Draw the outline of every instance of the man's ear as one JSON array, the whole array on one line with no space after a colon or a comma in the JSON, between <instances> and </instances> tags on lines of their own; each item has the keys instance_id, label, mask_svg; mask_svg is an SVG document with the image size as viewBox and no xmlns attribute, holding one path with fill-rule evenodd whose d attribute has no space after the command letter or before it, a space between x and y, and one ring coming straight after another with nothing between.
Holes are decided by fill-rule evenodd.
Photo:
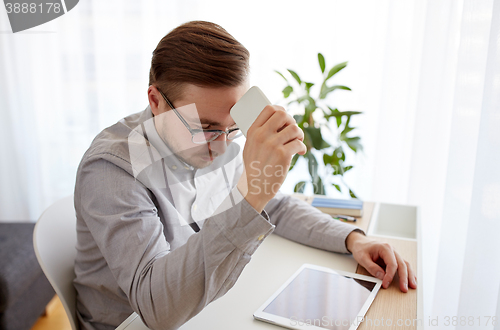
<instances>
[{"instance_id":1,"label":"man's ear","mask_svg":"<svg viewBox=\"0 0 500 330\"><path fill-rule=\"evenodd\" d=\"M150 85L148 89L148 99L151 110L154 116L156 116L164 112L165 112L165 110L161 111L160 106L161 95L157 88L154 85Z\"/></svg>"}]
</instances>

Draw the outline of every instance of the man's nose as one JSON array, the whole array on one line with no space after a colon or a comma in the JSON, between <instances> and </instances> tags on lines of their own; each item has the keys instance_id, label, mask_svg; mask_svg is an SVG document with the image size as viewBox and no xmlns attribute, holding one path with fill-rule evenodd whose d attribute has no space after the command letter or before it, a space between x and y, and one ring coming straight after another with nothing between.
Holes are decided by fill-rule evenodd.
<instances>
[{"instance_id":1,"label":"man's nose","mask_svg":"<svg viewBox=\"0 0 500 330\"><path fill-rule=\"evenodd\" d=\"M222 154L226 151L227 145L227 140L226 142L227 137L226 134L221 134L219 137L210 143L210 149L215 153L218 155Z\"/></svg>"}]
</instances>

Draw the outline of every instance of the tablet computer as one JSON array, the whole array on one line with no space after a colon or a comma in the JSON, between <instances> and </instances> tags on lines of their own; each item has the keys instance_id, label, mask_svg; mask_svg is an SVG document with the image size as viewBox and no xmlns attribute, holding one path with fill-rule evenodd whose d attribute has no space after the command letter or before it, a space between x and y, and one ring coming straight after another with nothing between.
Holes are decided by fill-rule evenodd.
<instances>
[{"instance_id":1,"label":"tablet computer","mask_svg":"<svg viewBox=\"0 0 500 330\"><path fill-rule=\"evenodd\" d=\"M355 330L362 321L381 286L382 281L373 277L340 271L304 263L301 268L290 277L253 315L256 319L292 329L322 330L326 329L347 330Z\"/></svg>"}]
</instances>

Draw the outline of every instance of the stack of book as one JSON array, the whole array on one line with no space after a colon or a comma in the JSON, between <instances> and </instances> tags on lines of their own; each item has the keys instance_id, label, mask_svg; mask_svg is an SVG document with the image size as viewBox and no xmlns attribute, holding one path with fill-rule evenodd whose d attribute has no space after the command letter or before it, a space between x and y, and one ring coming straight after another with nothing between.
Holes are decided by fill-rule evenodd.
<instances>
[{"instance_id":1,"label":"stack of book","mask_svg":"<svg viewBox=\"0 0 500 330\"><path fill-rule=\"evenodd\" d=\"M330 215L344 215L356 217L361 217L363 214L363 201L356 199L338 199L323 197L314 197L312 200L311 205L315 207L321 211Z\"/></svg>"}]
</instances>

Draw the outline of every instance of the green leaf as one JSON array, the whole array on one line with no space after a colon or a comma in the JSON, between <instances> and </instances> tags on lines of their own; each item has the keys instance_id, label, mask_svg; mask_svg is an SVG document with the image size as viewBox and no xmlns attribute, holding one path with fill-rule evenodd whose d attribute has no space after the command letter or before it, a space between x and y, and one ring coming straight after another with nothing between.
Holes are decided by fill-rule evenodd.
<instances>
[{"instance_id":1,"label":"green leaf","mask_svg":"<svg viewBox=\"0 0 500 330\"><path fill-rule=\"evenodd\" d=\"M323 139L320 128L312 127L304 127L303 129L305 133L306 134L307 134L312 143L312 144L315 149L319 150L330 147L330 145L325 141Z\"/></svg>"},{"instance_id":2,"label":"green leaf","mask_svg":"<svg viewBox=\"0 0 500 330\"><path fill-rule=\"evenodd\" d=\"M288 98L293 91L293 87L289 85L285 87L282 91L282 92L284 96L284 98Z\"/></svg>"},{"instance_id":3,"label":"green leaf","mask_svg":"<svg viewBox=\"0 0 500 330\"><path fill-rule=\"evenodd\" d=\"M341 128L340 127L342 123L342 116L338 114L341 112L337 109L338 108L333 109L329 107L328 107L332 113L325 115L325 119L329 120L331 116L336 118L337 128Z\"/></svg>"},{"instance_id":4,"label":"green leaf","mask_svg":"<svg viewBox=\"0 0 500 330\"><path fill-rule=\"evenodd\" d=\"M304 95L302 96L297 98L297 100L296 100L299 104L305 101L310 99L311 97L308 95Z\"/></svg>"},{"instance_id":5,"label":"green leaf","mask_svg":"<svg viewBox=\"0 0 500 330\"><path fill-rule=\"evenodd\" d=\"M329 88L335 89L339 89L352 91L350 90L352 89L348 87L343 85L335 85Z\"/></svg>"},{"instance_id":6,"label":"green leaf","mask_svg":"<svg viewBox=\"0 0 500 330\"><path fill-rule=\"evenodd\" d=\"M318 53L318 60L320 67L322 73L324 73L325 69L325 61L324 56L320 53Z\"/></svg>"},{"instance_id":7,"label":"green leaf","mask_svg":"<svg viewBox=\"0 0 500 330\"><path fill-rule=\"evenodd\" d=\"M278 74L288 83L288 80L287 79L283 74L276 70L273 70Z\"/></svg>"},{"instance_id":8,"label":"green leaf","mask_svg":"<svg viewBox=\"0 0 500 330\"><path fill-rule=\"evenodd\" d=\"M308 99L308 104L305 109L311 115L318 107L315 100L312 97Z\"/></svg>"},{"instance_id":9,"label":"green leaf","mask_svg":"<svg viewBox=\"0 0 500 330\"><path fill-rule=\"evenodd\" d=\"M302 115L294 115L293 117L299 126L303 123L303 120L304 116Z\"/></svg>"},{"instance_id":10,"label":"green leaf","mask_svg":"<svg viewBox=\"0 0 500 330\"><path fill-rule=\"evenodd\" d=\"M331 69L330 70L325 80L325 82L331 78L334 75L346 67L348 62L343 62L336 65Z\"/></svg>"},{"instance_id":11,"label":"green leaf","mask_svg":"<svg viewBox=\"0 0 500 330\"><path fill-rule=\"evenodd\" d=\"M332 165L335 161L333 158L333 156L326 153L324 154L323 155L323 161L325 165L329 165L328 164Z\"/></svg>"},{"instance_id":12,"label":"green leaf","mask_svg":"<svg viewBox=\"0 0 500 330\"><path fill-rule=\"evenodd\" d=\"M347 120L346 121L345 126L348 127L351 119L351 116L347 116Z\"/></svg>"},{"instance_id":13,"label":"green leaf","mask_svg":"<svg viewBox=\"0 0 500 330\"><path fill-rule=\"evenodd\" d=\"M299 84L300 86L302 83L302 82L300 78L296 72L290 69L287 69L290 73L295 79Z\"/></svg>"},{"instance_id":14,"label":"green leaf","mask_svg":"<svg viewBox=\"0 0 500 330\"><path fill-rule=\"evenodd\" d=\"M313 187L313 193L316 194L324 195L325 191L323 183L321 178L318 174L318 163L314 155L310 152L308 152L307 155L309 172L311 176Z\"/></svg>"},{"instance_id":15,"label":"green leaf","mask_svg":"<svg viewBox=\"0 0 500 330\"><path fill-rule=\"evenodd\" d=\"M340 146L336 148L332 154L332 155L340 160L345 161L345 154L341 146Z\"/></svg>"},{"instance_id":16,"label":"green leaf","mask_svg":"<svg viewBox=\"0 0 500 330\"><path fill-rule=\"evenodd\" d=\"M325 195L325 191L323 183L321 179L322 178L318 176L318 178L317 182L313 183L313 193L319 195Z\"/></svg>"},{"instance_id":17,"label":"green leaf","mask_svg":"<svg viewBox=\"0 0 500 330\"><path fill-rule=\"evenodd\" d=\"M347 138L347 134L356 128L348 126L348 122L346 122L346 125L344 129L340 134L340 138L341 140L345 140Z\"/></svg>"},{"instance_id":18,"label":"green leaf","mask_svg":"<svg viewBox=\"0 0 500 330\"><path fill-rule=\"evenodd\" d=\"M356 111L344 111L342 112L337 109L333 109L329 107L328 108L330 109L331 113L329 116L337 116L335 117L342 116L350 116L360 114L362 114L362 112Z\"/></svg>"},{"instance_id":19,"label":"green leaf","mask_svg":"<svg viewBox=\"0 0 500 330\"><path fill-rule=\"evenodd\" d=\"M303 193L306 185L306 182L304 181L300 181L302 182L297 183L294 188L294 192L297 193Z\"/></svg>"},{"instance_id":20,"label":"green leaf","mask_svg":"<svg viewBox=\"0 0 500 330\"><path fill-rule=\"evenodd\" d=\"M346 122L346 126L349 127L348 124L352 115L362 114L362 112L356 111L344 111L342 112L335 108L335 110L329 107L327 108L330 110L330 114L325 112L325 119L329 120L331 117L335 117L337 122L337 126L339 129L342 123L342 119L340 119L344 116L348 117L348 119ZM347 130L346 134L351 130L355 128L351 128Z\"/></svg>"},{"instance_id":21,"label":"green leaf","mask_svg":"<svg viewBox=\"0 0 500 330\"><path fill-rule=\"evenodd\" d=\"M354 192L350 189L349 188L349 193L351 197L352 198L358 199L357 198L357 197Z\"/></svg>"},{"instance_id":22,"label":"green leaf","mask_svg":"<svg viewBox=\"0 0 500 330\"><path fill-rule=\"evenodd\" d=\"M306 106L305 105L306 114L308 114L308 116L317 109L317 106L315 100L311 98Z\"/></svg>"},{"instance_id":23,"label":"green leaf","mask_svg":"<svg viewBox=\"0 0 500 330\"><path fill-rule=\"evenodd\" d=\"M333 175L343 175L344 171L343 165L342 165L345 160L345 154L343 151L342 147L337 147L333 152L331 155L325 153L323 156L323 161L325 165L329 165L332 167L333 171Z\"/></svg>"},{"instance_id":24,"label":"green leaf","mask_svg":"<svg viewBox=\"0 0 500 330\"><path fill-rule=\"evenodd\" d=\"M334 183L331 184L340 192L342 192L341 189L340 185L336 184L332 184Z\"/></svg>"},{"instance_id":25,"label":"green leaf","mask_svg":"<svg viewBox=\"0 0 500 330\"><path fill-rule=\"evenodd\" d=\"M335 85L330 87L326 87L326 85L323 85L320 94L319 98L322 99L326 98L327 95L333 91L339 89L352 91L351 90L349 87L341 85Z\"/></svg>"},{"instance_id":26,"label":"green leaf","mask_svg":"<svg viewBox=\"0 0 500 330\"><path fill-rule=\"evenodd\" d=\"M291 162L290 166L289 171L291 171L295 165L300 155L299 154L295 154L292 159Z\"/></svg>"},{"instance_id":27,"label":"green leaf","mask_svg":"<svg viewBox=\"0 0 500 330\"><path fill-rule=\"evenodd\" d=\"M308 95L310 93L310 89L314 84L315 83L305 82L305 89Z\"/></svg>"},{"instance_id":28,"label":"green leaf","mask_svg":"<svg viewBox=\"0 0 500 330\"><path fill-rule=\"evenodd\" d=\"M341 167L340 163L339 165L332 166L333 172L332 174L335 175L342 175Z\"/></svg>"},{"instance_id":29,"label":"green leaf","mask_svg":"<svg viewBox=\"0 0 500 330\"><path fill-rule=\"evenodd\" d=\"M318 181L318 173L317 175L318 169L318 164L316 159L312 153L310 152L309 151L306 155L306 157L308 160L308 168L313 184Z\"/></svg>"},{"instance_id":30,"label":"green leaf","mask_svg":"<svg viewBox=\"0 0 500 330\"><path fill-rule=\"evenodd\" d=\"M348 166L344 167L344 173L348 171L354 167L352 166Z\"/></svg>"},{"instance_id":31,"label":"green leaf","mask_svg":"<svg viewBox=\"0 0 500 330\"><path fill-rule=\"evenodd\" d=\"M305 114L306 118L308 118L311 112L315 111L317 108L317 106L315 100L310 96L306 94L298 98L297 99L296 101L300 104L306 102L308 103L305 106Z\"/></svg>"},{"instance_id":32,"label":"green leaf","mask_svg":"<svg viewBox=\"0 0 500 330\"><path fill-rule=\"evenodd\" d=\"M351 138L345 138L344 142L345 141L349 147L350 148L355 152L359 151L357 150L362 150L362 146L360 142L360 137L353 137Z\"/></svg>"}]
</instances>

